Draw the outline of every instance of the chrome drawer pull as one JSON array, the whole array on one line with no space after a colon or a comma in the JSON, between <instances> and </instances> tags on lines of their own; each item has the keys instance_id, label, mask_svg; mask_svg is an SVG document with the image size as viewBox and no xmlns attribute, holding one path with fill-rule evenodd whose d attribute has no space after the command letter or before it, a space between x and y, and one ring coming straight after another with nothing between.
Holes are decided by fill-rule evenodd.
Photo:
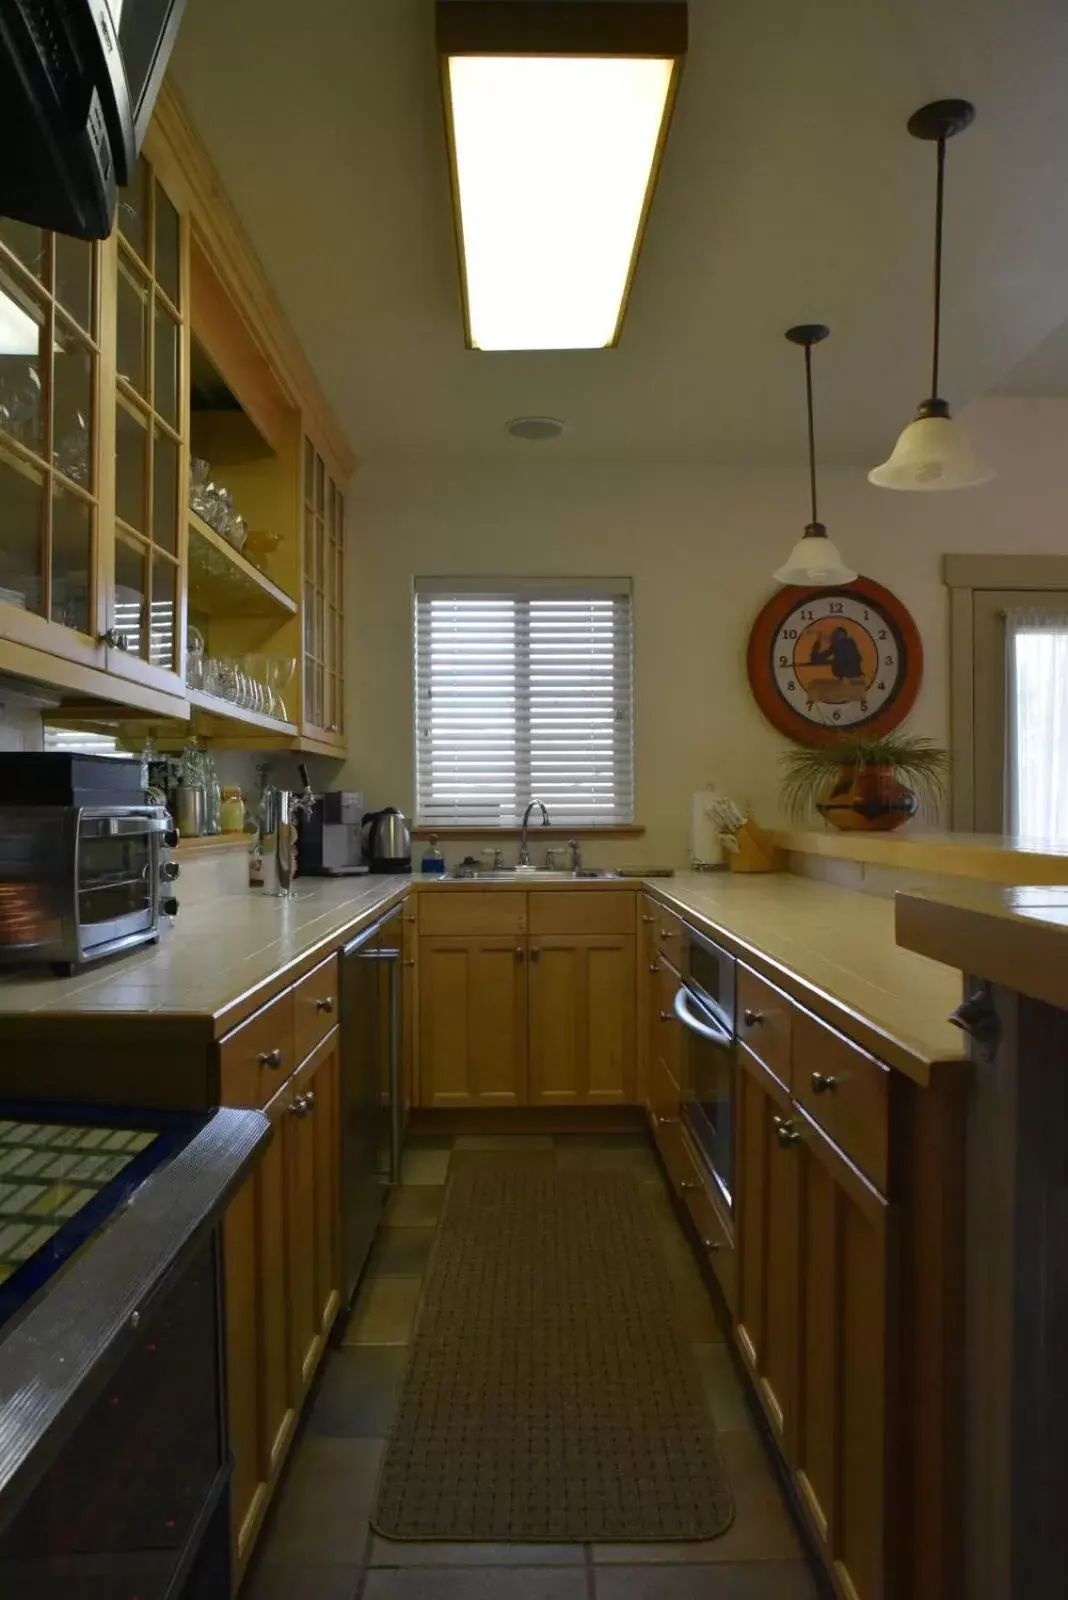
<instances>
[{"instance_id":1,"label":"chrome drawer pull","mask_svg":"<svg viewBox=\"0 0 1068 1600\"><path fill-rule=\"evenodd\" d=\"M791 1120L773 1115L772 1120L780 1146L787 1149L801 1142L802 1135Z\"/></svg>"},{"instance_id":2,"label":"chrome drawer pull","mask_svg":"<svg viewBox=\"0 0 1068 1600\"><path fill-rule=\"evenodd\" d=\"M275 1069L281 1067L283 1059L283 1054L280 1048L273 1048L275 1049L260 1053L258 1058L260 1065L268 1068Z\"/></svg>"},{"instance_id":3,"label":"chrome drawer pull","mask_svg":"<svg viewBox=\"0 0 1068 1600\"><path fill-rule=\"evenodd\" d=\"M316 1011L322 1013L331 1014L334 1009L334 1001L333 997L323 997L317 999L315 1003Z\"/></svg>"},{"instance_id":4,"label":"chrome drawer pull","mask_svg":"<svg viewBox=\"0 0 1068 1600\"><path fill-rule=\"evenodd\" d=\"M834 1074L825 1074L818 1071L812 1071L810 1079L812 1090L816 1095L835 1091L839 1086L839 1080Z\"/></svg>"},{"instance_id":5,"label":"chrome drawer pull","mask_svg":"<svg viewBox=\"0 0 1068 1600\"><path fill-rule=\"evenodd\" d=\"M760 1026L764 1022L764 1017L762 1013L756 1010L746 1007L743 1011L743 1020L746 1027L752 1028Z\"/></svg>"},{"instance_id":6,"label":"chrome drawer pull","mask_svg":"<svg viewBox=\"0 0 1068 1600\"><path fill-rule=\"evenodd\" d=\"M303 1094L297 1095L289 1109L291 1114L302 1118L308 1115L311 1108L308 1102L309 1097Z\"/></svg>"}]
</instances>

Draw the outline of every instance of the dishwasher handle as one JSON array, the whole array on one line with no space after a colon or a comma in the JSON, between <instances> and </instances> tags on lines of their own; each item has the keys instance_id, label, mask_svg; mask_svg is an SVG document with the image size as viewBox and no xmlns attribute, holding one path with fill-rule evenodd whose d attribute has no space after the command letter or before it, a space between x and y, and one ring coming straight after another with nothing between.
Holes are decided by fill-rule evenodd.
<instances>
[{"instance_id":1,"label":"dishwasher handle","mask_svg":"<svg viewBox=\"0 0 1068 1600\"><path fill-rule=\"evenodd\" d=\"M696 1016L691 1008L693 997L688 989L683 985L677 990L674 1001L674 1011L677 1018L687 1028L721 1048L728 1049L733 1047L733 1038L731 1032L715 1020L710 1012L701 1007L702 1016Z\"/></svg>"}]
</instances>

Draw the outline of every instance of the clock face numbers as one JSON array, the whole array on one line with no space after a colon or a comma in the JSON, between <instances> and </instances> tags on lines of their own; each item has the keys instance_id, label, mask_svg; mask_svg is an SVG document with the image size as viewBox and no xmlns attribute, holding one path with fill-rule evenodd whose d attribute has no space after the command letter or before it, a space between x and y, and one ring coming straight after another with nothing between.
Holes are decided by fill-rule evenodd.
<instances>
[{"instance_id":1,"label":"clock face numbers","mask_svg":"<svg viewBox=\"0 0 1068 1600\"><path fill-rule=\"evenodd\" d=\"M771 676L780 698L790 710L807 721L834 730L861 729L883 714L899 689L905 663L902 639L887 613L871 598L840 589L823 593L810 591L784 615L771 640Z\"/></svg>"}]
</instances>

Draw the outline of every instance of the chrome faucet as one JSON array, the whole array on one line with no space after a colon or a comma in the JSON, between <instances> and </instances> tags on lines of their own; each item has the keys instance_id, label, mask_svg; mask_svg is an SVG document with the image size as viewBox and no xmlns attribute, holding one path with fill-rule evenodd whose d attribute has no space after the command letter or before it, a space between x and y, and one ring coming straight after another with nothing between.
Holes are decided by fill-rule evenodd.
<instances>
[{"instance_id":1,"label":"chrome faucet","mask_svg":"<svg viewBox=\"0 0 1068 1600\"><path fill-rule=\"evenodd\" d=\"M528 830L531 813L535 810L540 810L542 817L541 825L545 827L550 825L549 813L546 807L541 801L534 799L528 805L525 811L522 825L521 842L517 860L517 867L530 867L530 854L528 840Z\"/></svg>"}]
</instances>

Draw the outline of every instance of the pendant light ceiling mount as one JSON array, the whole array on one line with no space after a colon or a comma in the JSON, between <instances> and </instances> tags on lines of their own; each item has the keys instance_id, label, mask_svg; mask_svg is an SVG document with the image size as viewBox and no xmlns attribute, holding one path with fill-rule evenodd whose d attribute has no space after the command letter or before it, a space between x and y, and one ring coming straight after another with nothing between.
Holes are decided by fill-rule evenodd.
<instances>
[{"instance_id":1,"label":"pendant light ceiling mount","mask_svg":"<svg viewBox=\"0 0 1068 1600\"><path fill-rule=\"evenodd\" d=\"M800 324L786 330L787 341L804 348L806 387L811 520L785 562L773 575L779 583L801 587L832 587L852 583L858 574L846 566L818 516L813 397L811 363L812 347L828 338L830 329L824 324Z\"/></svg>"},{"instance_id":2,"label":"pendant light ceiling mount","mask_svg":"<svg viewBox=\"0 0 1068 1600\"><path fill-rule=\"evenodd\" d=\"M913 113L906 126L911 137L937 145L931 394L918 405L914 420L905 427L889 459L869 473L869 481L880 487L903 490L943 490L974 486L989 480L992 474L975 456L964 428L952 419L948 403L939 395L945 159L947 141L968 127L975 118L975 106L965 99L953 98L930 102Z\"/></svg>"}]
</instances>

